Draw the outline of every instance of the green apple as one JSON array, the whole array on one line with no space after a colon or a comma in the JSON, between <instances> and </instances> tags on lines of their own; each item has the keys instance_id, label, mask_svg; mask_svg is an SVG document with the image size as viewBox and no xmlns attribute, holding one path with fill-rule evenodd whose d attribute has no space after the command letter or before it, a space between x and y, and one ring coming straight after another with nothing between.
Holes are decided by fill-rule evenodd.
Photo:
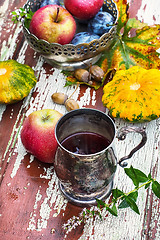
<instances>
[{"instance_id":1,"label":"green apple","mask_svg":"<svg viewBox=\"0 0 160 240\"><path fill-rule=\"evenodd\" d=\"M55 127L58 120L62 117L61 113L55 110L49 109L42 109L44 110L40 110L32 112L25 120L21 131L21 137L22 143L28 152L35 156L37 159L43 162L48 163L53 163L57 147L57 142L55 136Z\"/></svg>"}]
</instances>

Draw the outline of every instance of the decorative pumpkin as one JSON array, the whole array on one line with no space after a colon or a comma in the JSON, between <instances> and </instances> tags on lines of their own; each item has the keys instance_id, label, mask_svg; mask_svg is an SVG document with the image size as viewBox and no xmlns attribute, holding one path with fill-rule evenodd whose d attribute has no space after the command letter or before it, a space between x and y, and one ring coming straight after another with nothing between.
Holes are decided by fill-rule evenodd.
<instances>
[{"instance_id":1,"label":"decorative pumpkin","mask_svg":"<svg viewBox=\"0 0 160 240\"><path fill-rule=\"evenodd\" d=\"M5 61L0 61L0 103L10 104L21 100L28 95L30 91L36 83L37 81L36 77L35 77L33 69L27 65L16 62L18 61L12 60L9 60Z\"/></svg>"},{"instance_id":2,"label":"decorative pumpkin","mask_svg":"<svg viewBox=\"0 0 160 240\"><path fill-rule=\"evenodd\" d=\"M113 78L113 80L106 84L103 89L104 93L102 97L102 101L104 105L109 109L111 115L116 118L122 118L128 121L135 122L139 122L150 121L159 117L160 117L160 71L157 69L151 69L147 70L143 68L138 66L134 66L127 70L121 70L117 71Z\"/></svg>"}]
</instances>

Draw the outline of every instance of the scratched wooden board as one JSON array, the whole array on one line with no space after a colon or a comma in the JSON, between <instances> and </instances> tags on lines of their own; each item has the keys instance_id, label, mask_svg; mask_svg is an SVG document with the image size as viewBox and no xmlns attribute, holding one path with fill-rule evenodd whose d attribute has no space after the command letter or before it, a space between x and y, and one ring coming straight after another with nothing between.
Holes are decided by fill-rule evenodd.
<instances>
[{"instance_id":1,"label":"scratched wooden board","mask_svg":"<svg viewBox=\"0 0 160 240\"><path fill-rule=\"evenodd\" d=\"M21 127L23 116L27 116L32 112L39 109L48 108L56 109L62 113L66 112L65 106L60 106L53 103L51 99L51 94L58 91L66 93L69 95L73 93L75 87L64 88L65 82L65 77L61 72L45 63L43 59L30 48L24 39L21 26L17 26L12 23L10 14L14 9L23 6L24 1L12 1L12 5L9 1L1 1L0 6L0 36L1 60L5 60L13 58L20 62L30 65L35 71L38 81L35 87L29 96L19 103L10 106L0 105L0 137L1 149L0 147L1 165L0 206L0 239L6 240L9 239L17 240L22 239L64 239L64 233L62 229L62 224L66 222L68 218L79 213L82 209L69 204L63 197L59 191L57 179L54 172L53 166L41 163L28 154L22 145L19 134L16 142L14 141ZM138 204L140 211L140 216L129 209L119 211L118 217L108 216L106 220L102 222L97 219L84 225L84 231L81 227L71 233L67 239L96 240L102 239L107 240L153 239L156 240L160 239L160 222L159 218L160 208L160 201L152 195L151 190L146 192L143 188L139 193ZM143 170L147 174L151 171L154 177L160 181L159 153L160 123L159 119L148 123L135 125L145 126L148 138L147 143L144 148L135 154L129 162L133 166ZM137 17L145 22L149 24L159 23L160 18L158 1L154 0L150 1L130 1L132 9L132 17ZM72 97L79 102L80 107L91 107L105 110L100 100L97 101L97 96L101 100L102 90L96 91L90 88L80 86ZM116 145L118 158L122 157L128 153L140 140L139 134L130 134L124 142L117 141ZM114 186L126 192L132 190L132 186L129 178L124 174L124 170L118 166L114 182ZM129 124L121 120L116 120L117 129Z\"/></svg>"}]
</instances>

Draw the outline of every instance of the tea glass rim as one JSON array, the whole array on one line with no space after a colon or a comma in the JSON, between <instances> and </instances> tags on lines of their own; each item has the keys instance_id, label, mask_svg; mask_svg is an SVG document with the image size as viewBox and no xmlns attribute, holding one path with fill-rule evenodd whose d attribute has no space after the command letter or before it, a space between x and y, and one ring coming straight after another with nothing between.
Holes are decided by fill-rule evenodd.
<instances>
[{"instance_id":1,"label":"tea glass rim","mask_svg":"<svg viewBox=\"0 0 160 240\"><path fill-rule=\"evenodd\" d=\"M84 156L88 157L92 157L100 154L104 152L108 149L110 148L114 141L116 137L116 129L115 124L111 117L104 112L103 112L100 110L95 109L91 108L79 108L81 109L76 109L66 113L60 118L56 124L55 129L55 137L58 144L58 146L60 146L64 151L68 152L68 153L78 157L84 157ZM85 113L90 112L96 112L104 116L109 119L111 123L114 130L114 135L110 143L107 147L102 150L95 153L87 154L82 154L73 152L65 148L58 139L57 134L56 134L58 126L63 119L67 117L68 116L73 116L71 115L75 113L76 112L81 112L81 114L87 112ZM67 119L63 120L65 121Z\"/></svg>"}]
</instances>

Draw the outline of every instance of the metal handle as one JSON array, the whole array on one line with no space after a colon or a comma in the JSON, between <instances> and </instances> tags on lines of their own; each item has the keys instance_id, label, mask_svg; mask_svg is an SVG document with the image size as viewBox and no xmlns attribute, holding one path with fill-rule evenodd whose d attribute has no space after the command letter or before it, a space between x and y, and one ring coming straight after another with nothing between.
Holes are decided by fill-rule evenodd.
<instances>
[{"instance_id":1,"label":"metal handle","mask_svg":"<svg viewBox=\"0 0 160 240\"><path fill-rule=\"evenodd\" d=\"M126 162L122 162L132 157L133 154L137 151L144 146L147 140L147 136L145 130L145 129L139 127L135 127L129 126L127 127L122 127L118 132L116 137L120 140L124 140L125 139L127 134L131 132L136 132L141 134L142 138L141 142L129 153L129 155L123 157L118 161L120 162L118 162L121 167L126 167L128 163Z\"/></svg>"}]
</instances>

